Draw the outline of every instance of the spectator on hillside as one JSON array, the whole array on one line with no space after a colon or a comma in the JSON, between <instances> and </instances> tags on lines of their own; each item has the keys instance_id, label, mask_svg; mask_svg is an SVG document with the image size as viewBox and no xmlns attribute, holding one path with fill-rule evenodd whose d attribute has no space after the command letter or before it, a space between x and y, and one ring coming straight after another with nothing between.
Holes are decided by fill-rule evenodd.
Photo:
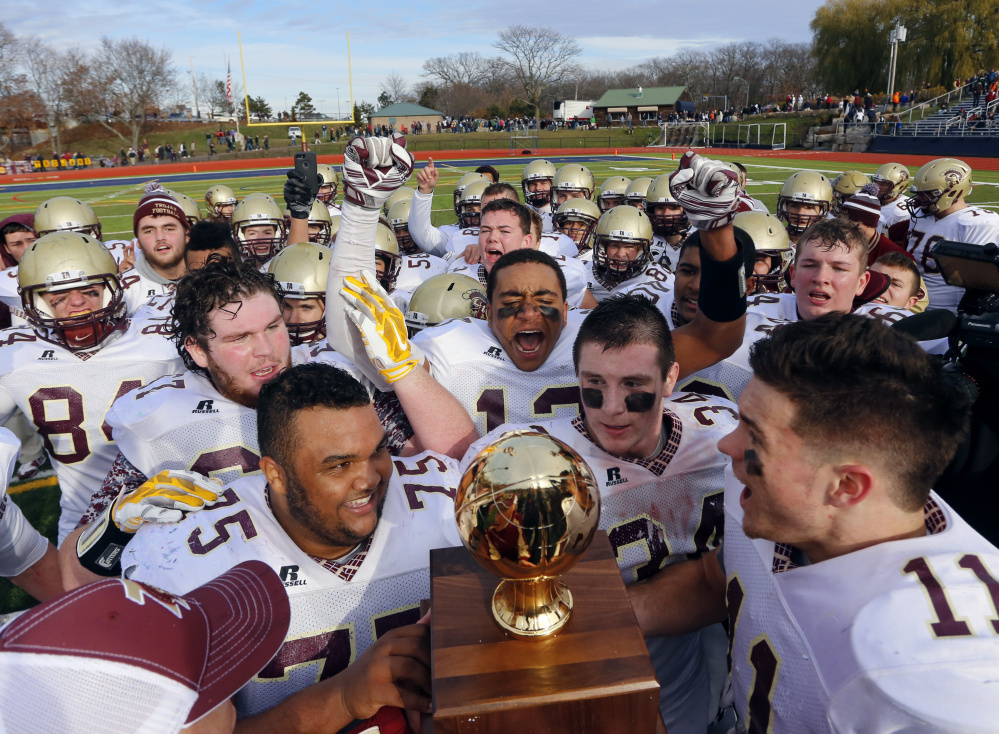
<instances>
[{"instance_id":1,"label":"spectator on hillside","mask_svg":"<svg viewBox=\"0 0 999 734\"><path fill-rule=\"evenodd\" d=\"M971 91L973 98L973 107L979 107L984 91L984 85L981 79L977 77L971 85Z\"/></svg>"}]
</instances>

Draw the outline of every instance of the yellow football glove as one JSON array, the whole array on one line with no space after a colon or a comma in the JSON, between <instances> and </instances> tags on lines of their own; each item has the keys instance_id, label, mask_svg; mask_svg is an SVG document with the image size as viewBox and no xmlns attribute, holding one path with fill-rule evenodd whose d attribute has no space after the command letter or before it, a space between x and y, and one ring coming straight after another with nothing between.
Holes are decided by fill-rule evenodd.
<instances>
[{"instance_id":1,"label":"yellow football glove","mask_svg":"<svg viewBox=\"0 0 999 734\"><path fill-rule=\"evenodd\" d=\"M345 311L360 332L368 357L383 379L390 384L402 379L418 365L419 359L413 356L403 313L395 306L388 293L380 286L374 273L365 270L360 280L348 275L340 292L346 302Z\"/></svg>"},{"instance_id":2,"label":"yellow football glove","mask_svg":"<svg viewBox=\"0 0 999 734\"><path fill-rule=\"evenodd\" d=\"M217 479L209 478L195 472L172 470L167 470L159 473L131 492L119 495L112 509L112 516L116 525L124 532L135 533L145 522L168 523L180 521L187 512L200 510L216 503L223 484Z\"/></svg>"}]
</instances>

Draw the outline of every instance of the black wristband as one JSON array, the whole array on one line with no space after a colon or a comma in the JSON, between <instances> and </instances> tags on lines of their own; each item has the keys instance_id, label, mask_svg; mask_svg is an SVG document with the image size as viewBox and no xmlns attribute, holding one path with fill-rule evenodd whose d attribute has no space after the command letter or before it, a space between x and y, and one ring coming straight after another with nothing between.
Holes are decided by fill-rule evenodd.
<instances>
[{"instance_id":1,"label":"black wristband","mask_svg":"<svg viewBox=\"0 0 999 734\"><path fill-rule=\"evenodd\" d=\"M77 542L77 554L82 567L100 576L121 576L120 559L125 547L134 535L118 528L111 516L116 501L112 501L99 517L80 537Z\"/></svg>"},{"instance_id":2,"label":"black wristband","mask_svg":"<svg viewBox=\"0 0 999 734\"><path fill-rule=\"evenodd\" d=\"M722 323L735 321L744 315L747 307L746 298L746 270L755 259L755 248L751 238L740 230L733 228L738 251L735 256L725 261L715 260L701 245L699 231L690 236L695 238L700 251L701 267L700 286L698 298L698 307L705 316L712 321Z\"/></svg>"}]
</instances>

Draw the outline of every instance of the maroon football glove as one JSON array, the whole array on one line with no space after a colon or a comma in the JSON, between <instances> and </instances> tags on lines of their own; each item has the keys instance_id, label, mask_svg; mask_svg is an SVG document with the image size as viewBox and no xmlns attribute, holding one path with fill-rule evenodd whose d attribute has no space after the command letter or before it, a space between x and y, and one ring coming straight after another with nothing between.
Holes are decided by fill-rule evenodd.
<instances>
[{"instance_id":1,"label":"maroon football glove","mask_svg":"<svg viewBox=\"0 0 999 734\"><path fill-rule=\"evenodd\" d=\"M344 184L344 201L372 210L380 209L385 200L395 191L405 185L412 173L414 165L413 157L406 148L405 137L395 132L390 138L368 137L354 137L345 150L345 161L342 169Z\"/></svg>"}]
</instances>

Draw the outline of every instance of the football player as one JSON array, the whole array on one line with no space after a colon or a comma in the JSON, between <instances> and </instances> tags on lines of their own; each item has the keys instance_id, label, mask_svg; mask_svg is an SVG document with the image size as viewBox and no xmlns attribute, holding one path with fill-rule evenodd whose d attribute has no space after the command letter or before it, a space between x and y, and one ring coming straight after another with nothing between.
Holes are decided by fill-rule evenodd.
<instances>
[{"instance_id":1,"label":"football player","mask_svg":"<svg viewBox=\"0 0 999 734\"><path fill-rule=\"evenodd\" d=\"M600 216L599 207L594 203L585 199L570 199L560 206L552 218L556 230L573 241L577 248L578 253L576 257L586 263L592 258L592 232Z\"/></svg>"},{"instance_id":2,"label":"football player","mask_svg":"<svg viewBox=\"0 0 999 734\"><path fill-rule=\"evenodd\" d=\"M852 170L845 171L832 180L833 194L834 195L832 208L830 213L835 216L838 215L843 204L846 200L854 195L865 186L871 183L871 179L859 171Z\"/></svg>"},{"instance_id":3,"label":"football player","mask_svg":"<svg viewBox=\"0 0 999 734\"><path fill-rule=\"evenodd\" d=\"M177 201L184 213L188 221L188 229L192 228L193 226L202 221L203 217L197 201L183 193L172 190L166 190L169 195Z\"/></svg>"},{"instance_id":4,"label":"football player","mask_svg":"<svg viewBox=\"0 0 999 734\"><path fill-rule=\"evenodd\" d=\"M903 195L909 187L910 173L906 167L897 163L888 163L883 165L870 178L878 187L878 198L882 206L879 227L880 232L893 242L903 247L905 247L911 216L906 204L909 198Z\"/></svg>"},{"instance_id":5,"label":"football player","mask_svg":"<svg viewBox=\"0 0 999 734\"><path fill-rule=\"evenodd\" d=\"M244 258L253 260L263 267L287 242L287 224L281 211L273 198L263 194L249 194L235 209L232 217L231 224L234 238L240 246Z\"/></svg>"},{"instance_id":6,"label":"football player","mask_svg":"<svg viewBox=\"0 0 999 734\"><path fill-rule=\"evenodd\" d=\"M914 311L922 293L920 272L908 253L889 252L882 256L871 266L871 270L882 273L890 278L891 283L886 291L875 299L876 302L883 303L898 308Z\"/></svg>"},{"instance_id":7,"label":"football player","mask_svg":"<svg viewBox=\"0 0 999 734\"><path fill-rule=\"evenodd\" d=\"M543 232L547 233L554 231L552 219L552 182L557 172L555 165L548 160L536 159L524 167L521 180L521 189L526 205L541 214L543 221Z\"/></svg>"},{"instance_id":8,"label":"football player","mask_svg":"<svg viewBox=\"0 0 999 734\"><path fill-rule=\"evenodd\" d=\"M614 207L625 203L625 195L629 185L631 184L631 179L618 175L608 177L601 185L597 197L597 203L601 214Z\"/></svg>"},{"instance_id":9,"label":"football player","mask_svg":"<svg viewBox=\"0 0 999 734\"><path fill-rule=\"evenodd\" d=\"M431 222L431 211L434 190L439 180L439 173L431 157L426 166L420 170L417 177L418 183L417 191L413 198L409 224L409 230L413 240L423 252L440 257L444 256L453 249L449 246L449 240L463 228L460 224L449 224L434 228ZM466 187L473 182L482 181L488 186L491 182L487 177L481 174L470 173L461 177L454 191L454 208L456 216L460 217L459 200Z\"/></svg>"},{"instance_id":10,"label":"football player","mask_svg":"<svg viewBox=\"0 0 999 734\"><path fill-rule=\"evenodd\" d=\"M232 237L231 229L226 223L208 220L192 226L184 257L188 272L199 269L212 259L223 258L238 262L242 259L239 247Z\"/></svg>"},{"instance_id":11,"label":"football player","mask_svg":"<svg viewBox=\"0 0 999 734\"><path fill-rule=\"evenodd\" d=\"M747 293L750 295L763 292L782 293L790 292L789 278L788 273L794 254L788 234L780 220L767 212L755 211L738 212L733 222L735 228L746 233L753 240L756 255L751 277L747 277Z\"/></svg>"},{"instance_id":12,"label":"football player","mask_svg":"<svg viewBox=\"0 0 999 734\"><path fill-rule=\"evenodd\" d=\"M644 211L645 200L648 190L652 183L653 179L648 177L637 177L629 184L625 194L625 198L624 203L630 206L643 209Z\"/></svg>"},{"instance_id":13,"label":"football player","mask_svg":"<svg viewBox=\"0 0 999 734\"><path fill-rule=\"evenodd\" d=\"M487 204L482 214L482 224L478 231L478 264L470 265L462 258L455 261L449 268L449 272L465 274L477 278L483 285L487 284L488 274L498 259L507 253L519 249L539 249L538 234L541 226L540 215L517 202L504 198L495 198ZM568 304L574 308L588 308L595 304L587 291L585 269L581 262L573 258L557 257L558 265L563 269L568 291Z\"/></svg>"},{"instance_id":14,"label":"football player","mask_svg":"<svg viewBox=\"0 0 999 734\"><path fill-rule=\"evenodd\" d=\"M829 217L834 197L831 183L823 174L812 171L799 171L789 177L783 185L778 196L777 217L786 225L791 244L796 244L800 236L808 227Z\"/></svg>"},{"instance_id":15,"label":"football player","mask_svg":"<svg viewBox=\"0 0 999 734\"><path fill-rule=\"evenodd\" d=\"M447 263L443 259L423 252L415 244L409 232L409 220L412 202L411 198L398 201L392 205L388 216L401 258L397 287L405 292L412 293L424 282L437 275L447 271ZM400 189L404 191L413 191L410 189Z\"/></svg>"},{"instance_id":16,"label":"football player","mask_svg":"<svg viewBox=\"0 0 999 734\"><path fill-rule=\"evenodd\" d=\"M371 718L382 706L402 707L429 714L429 630L420 620L419 602L430 594L429 550L458 545L453 500L459 477L456 460L428 452L404 460L390 456L386 436L364 387L345 372L323 363L293 366L261 389L257 418L262 474L235 481L225 489L226 502L191 514L177 524L144 524L125 551L122 562L128 577L180 594L241 562L259 559L280 573L291 603L291 622L286 641L275 657L233 698L243 726L266 731L338 731L354 720Z\"/></svg>"},{"instance_id":17,"label":"football player","mask_svg":"<svg viewBox=\"0 0 999 734\"><path fill-rule=\"evenodd\" d=\"M395 191L385 202L382 211L387 217L393 207L398 203L402 201L407 201L411 203L416 193L415 189L404 187Z\"/></svg>"},{"instance_id":18,"label":"football player","mask_svg":"<svg viewBox=\"0 0 999 734\"><path fill-rule=\"evenodd\" d=\"M741 163L733 161L727 164L733 168L737 174L739 179L740 199L740 212L747 211L756 211L768 213L766 205L761 201L750 196L747 192L747 177L748 173L746 167Z\"/></svg>"},{"instance_id":19,"label":"football player","mask_svg":"<svg viewBox=\"0 0 999 734\"><path fill-rule=\"evenodd\" d=\"M339 186L339 175L334 167L328 164L316 164L317 174L323 178L317 194L317 198L322 204L326 206L328 214L332 216L340 213L340 207L336 202Z\"/></svg>"},{"instance_id":20,"label":"football player","mask_svg":"<svg viewBox=\"0 0 999 734\"><path fill-rule=\"evenodd\" d=\"M232 189L225 185L217 184L212 186L206 191L205 200L209 219L227 223L231 221L234 210L239 202Z\"/></svg>"},{"instance_id":21,"label":"football player","mask_svg":"<svg viewBox=\"0 0 999 734\"><path fill-rule=\"evenodd\" d=\"M653 262L672 271L676 263L680 244L689 231L690 224L682 208L670 192L669 174L664 174L654 179L646 193L644 210L651 223L653 236L650 248Z\"/></svg>"},{"instance_id":22,"label":"football player","mask_svg":"<svg viewBox=\"0 0 999 734\"><path fill-rule=\"evenodd\" d=\"M668 290L672 284L672 274L666 269L655 265L652 260L651 247L653 234L650 220L643 210L624 205L603 213L596 225L593 235L593 251L591 261L586 264L586 277L589 290L599 302L615 294L627 293L637 287L653 282L662 290Z\"/></svg>"},{"instance_id":23,"label":"football player","mask_svg":"<svg viewBox=\"0 0 999 734\"><path fill-rule=\"evenodd\" d=\"M877 196L876 185L872 183L867 185L840 205L840 215L855 223L867 239L868 255L868 268L885 253L892 252L912 256L881 233L879 229L882 208Z\"/></svg>"},{"instance_id":24,"label":"football player","mask_svg":"<svg viewBox=\"0 0 999 734\"><path fill-rule=\"evenodd\" d=\"M553 215L565 201L572 198L579 198L592 199L595 187L595 181L593 175L588 168L579 164L565 164L555 175L552 181L550 211Z\"/></svg>"},{"instance_id":25,"label":"football player","mask_svg":"<svg viewBox=\"0 0 999 734\"><path fill-rule=\"evenodd\" d=\"M626 584L650 578L664 568L710 551L721 541L725 457L717 450L717 441L736 426L736 406L726 400L690 393L673 393L679 371L670 330L661 313L645 299L637 296L619 296L605 300L584 319L573 346L573 360L585 414L537 423L504 424L472 446L463 460L463 470L480 451L508 431L523 428L547 433L571 446L586 462L600 485L600 528L607 531ZM660 707L669 732L704 732L707 725L709 687L699 634L648 640L660 687Z\"/></svg>"},{"instance_id":26,"label":"football player","mask_svg":"<svg viewBox=\"0 0 999 734\"><path fill-rule=\"evenodd\" d=\"M124 295L114 259L97 239L76 232L54 233L38 239L24 254L17 273L23 308L32 327L16 327L0 332L0 420L5 420L19 407L42 436L58 477L61 492L60 541L75 527L91 493L108 473L117 452L104 417L117 398L162 376L178 371L179 357L166 337L166 320L126 321Z\"/></svg>"},{"instance_id":27,"label":"football player","mask_svg":"<svg viewBox=\"0 0 999 734\"><path fill-rule=\"evenodd\" d=\"M282 298L282 314L292 345L311 344L325 339L325 297L331 252L329 248L310 242L289 245L270 261L267 270L276 280L278 292Z\"/></svg>"},{"instance_id":28,"label":"football player","mask_svg":"<svg viewBox=\"0 0 999 734\"><path fill-rule=\"evenodd\" d=\"M921 167L914 178L911 190L913 197L906 203L912 216L906 248L914 256L928 290L929 301L934 308L945 308L955 312L965 289L946 283L931 252L932 246L942 240L982 245L999 241L999 213L968 205L964 199L972 191L972 170L965 162L950 158L942 158L930 162Z\"/></svg>"},{"instance_id":29,"label":"football player","mask_svg":"<svg viewBox=\"0 0 999 734\"><path fill-rule=\"evenodd\" d=\"M970 408L967 396L943 374L942 367L907 338L870 319L833 314L781 327L755 345L751 359L754 376L739 400L739 426L718 445L732 459L724 491L724 546L690 563L677 564L629 591L645 635L678 635L727 618L732 692L741 731L988 731L999 713L999 701L991 695L999 640L989 622L995 615L993 592L999 572L999 552L956 515L932 489L967 431Z\"/></svg>"},{"instance_id":30,"label":"football player","mask_svg":"<svg viewBox=\"0 0 999 734\"><path fill-rule=\"evenodd\" d=\"M134 267L123 279L126 289L126 298L129 302L129 313L133 313L152 296L171 293L179 279L187 272L184 257L190 226L187 216L177 200L158 184L149 184L133 215L133 230L136 237L137 248Z\"/></svg>"},{"instance_id":31,"label":"football player","mask_svg":"<svg viewBox=\"0 0 999 734\"><path fill-rule=\"evenodd\" d=\"M17 504L12 501L7 493L20 450L20 443L14 434L5 428L0 428L0 479L3 483L3 490L0 494L0 576L5 577L39 601L44 601L59 595L63 590L58 558L54 547L27 521Z\"/></svg>"},{"instance_id":32,"label":"football player","mask_svg":"<svg viewBox=\"0 0 999 734\"><path fill-rule=\"evenodd\" d=\"M12 215L0 222L0 255L3 270L17 265L23 253L28 246L38 238L33 228L34 216L30 213Z\"/></svg>"}]
</instances>

